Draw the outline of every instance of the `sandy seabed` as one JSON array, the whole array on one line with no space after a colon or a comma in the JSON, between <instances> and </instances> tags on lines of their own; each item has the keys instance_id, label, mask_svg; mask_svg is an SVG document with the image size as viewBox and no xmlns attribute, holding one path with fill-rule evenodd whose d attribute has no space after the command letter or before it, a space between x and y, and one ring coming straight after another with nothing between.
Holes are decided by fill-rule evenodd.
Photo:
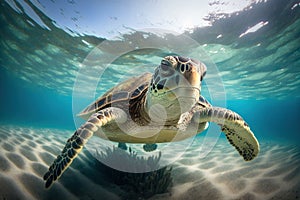
<instances>
[{"instance_id":1,"label":"sandy seabed","mask_svg":"<svg viewBox=\"0 0 300 200\"><path fill-rule=\"evenodd\" d=\"M168 192L153 196L149 199L206 199L220 200L225 199L244 199L250 200L258 199L291 200L300 198L300 147L289 143L270 141L261 141L261 151L258 157L250 162L245 162L225 139L221 138L211 152L204 159L199 156L199 148L194 144L182 157L172 164L172 175L173 183ZM0 200L22 199L127 199L126 192L116 185L108 181L104 174L96 166L97 160L85 149L56 183L49 189L44 189L43 175L64 146L66 140L74 132L62 130L29 128L11 126L0 126ZM141 199L137 193L137 199Z\"/></svg>"}]
</instances>

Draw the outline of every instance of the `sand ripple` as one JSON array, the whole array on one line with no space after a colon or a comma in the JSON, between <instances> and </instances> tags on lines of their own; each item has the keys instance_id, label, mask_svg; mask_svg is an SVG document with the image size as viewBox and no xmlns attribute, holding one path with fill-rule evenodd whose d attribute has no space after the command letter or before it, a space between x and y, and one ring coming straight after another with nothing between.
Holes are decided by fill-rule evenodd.
<instances>
[{"instance_id":1,"label":"sand ripple","mask_svg":"<svg viewBox=\"0 0 300 200\"><path fill-rule=\"evenodd\" d=\"M10 167L9 161L4 157L0 155L0 170L3 172L9 171Z\"/></svg>"},{"instance_id":2,"label":"sand ripple","mask_svg":"<svg viewBox=\"0 0 300 200\"><path fill-rule=\"evenodd\" d=\"M254 160L250 162L245 162L225 140L220 140L211 152L204 158L199 157L199 144L195 143L177 162L173 164L174 184L171 197L166 196L159 196L159 199L169 198L174 199L234 199L238 200L243 199L251 200L262 199L298 199L300 195L300 158L299 154L300 150L299 146L295 146L274 141L261 142L261 151L258 157ZM189 185L189 189L185 188Z\"/></svg>"},{"instance_id":3,"label":"sand ripple","mask_svg":"<svg viewBox=\"0 0 300 200\"><path fill-rule=\"evenodd\" d=\"M1 149L0 154L0 199L83 199L99 199L99 197L106 199L121 199L107 188L111 187L108 183L106 187L94 183L101 182L102 175L94 168L84 166L93 166L93 158L84 150L81 157L73 163L75 167L65 172L65 176L48 190L44 188L44 182L42 178L47 169L64 145L62 141L66 141L68 137L74 132L60 130L38 129L33 130L28 128L12 127L6 126L0 128L0 145ZM90 171L85 173L84 170ZM87 176L82 174L88 174Z\"/></svg>"},{"instance_id":4,"label":"sand ripple","mask_svg":"<svg viewBox=\"0 0 300 200\"><path fill-rule=\"evenodd\" d=\"M4 142L2 146L3 149L7 151L13 151L14 149L14 148L11 144Z\"/></svg>"},{"instance_id":5,"label":"sand ripple","mask_svg":"<svg viewBox=\"0 0 300 200\"><path fill-rule=\"evenodd\" d=\"M300 151L298 146L271 141L265 142L261 141L261 152L257 158L250 162L245 162L225 139L220 139L218 143L206 157L202 158L200 146L196 141L172 166L173 185L169 193L157 195L150 199L212 199L216 200L227 199L245 199L249 200L264 199L296 199L300 197ZM48 167L63 147L66 140L73 132L69 131L46 129L33 129L9 126L1 126L0 131L0 199L101 199L125 199L126 193L117 186L107 181L103 172L95 168L95 160L85 148L80 155L58 181L48 190L44 189L43 174L47 171ZM165 156L172 155L174 149L170 148L163 152Z\"/></svg>"},{"instance_id":6,"label":"sand ripple","mask_svg":"<svg viewBox=\"0 0 300 200\"><path fill-rule=\"evenodd\" d=\"M16 166L21 169L24 169L25 165L25 163L21 156L17 154L13 153L7 153L6 155L9 160Z\"/></svg>"}]
</instances>

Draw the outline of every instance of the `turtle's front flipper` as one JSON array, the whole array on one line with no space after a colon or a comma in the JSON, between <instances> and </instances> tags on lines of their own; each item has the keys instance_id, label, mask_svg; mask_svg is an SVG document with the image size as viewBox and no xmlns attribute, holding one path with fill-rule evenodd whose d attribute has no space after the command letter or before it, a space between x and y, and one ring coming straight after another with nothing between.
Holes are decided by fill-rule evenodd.
<instances>
[{"instance_id":1,"label":"turtle's front flipper","mask_svg":"<svg viewBox=\"0 0 300 200\"><path fill-rule=\"evenodd\" d=\"M43 178L46 181L45 186L46 188L50 187L53 182L56 181L69 166L72 162L74 158L78 155L87 141L93 134L95 132L102 126L103 126L109 122L116 120L124 121L124 118L126 118L126 114L120 109L111 107L102 110L94 114L88 119L86 123L81 126L73 135L72 137L68 139L66 144L64 148L61 153L57 157L49 168L48 172L46 172Z\"/></svg>"},{"instance_id":2,"label":"turtle's front flipper","mask_svg":"<svg viewBox=\"0 0 300 200\"><path fill-rule=\"evenodd\" d=\"M189 114L185 114L184 118L181 118L179 126L187 126L192 115L192 120L196 121L197 123L212 122L216 123L221 126L222 132L224 132L229 142L236 148L239 153L244 159L245 161L249 161L256 157L259 151L259 144L253 133L250 129L247 123L236 113L230 110L224 108L212 107L208 107L204 108L200 106L195 106Z\"/></svg>"}]
</instances>

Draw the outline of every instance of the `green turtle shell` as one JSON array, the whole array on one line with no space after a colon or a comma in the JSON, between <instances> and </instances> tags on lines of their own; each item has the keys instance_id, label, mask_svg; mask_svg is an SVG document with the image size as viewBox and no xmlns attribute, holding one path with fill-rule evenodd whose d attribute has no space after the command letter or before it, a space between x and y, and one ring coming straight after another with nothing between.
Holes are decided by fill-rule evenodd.
<instances>
[{"instance_id":1,"label":"green turtle shell","mask_svg":"<svg viewBox=\"0 0 300 200\"><path fill-rule=\"evenodd\" d=\"M109 90L94 102L88 106L82 111L77 116L87 119L94 113L98 112L98 111L111 106L112 102L115 105L122 104L138 97L142 94L146 94L144 92L148 87L152 77L152 73L146 73L142 75L137 77L133 77L117 85Z\"/></svg>"}]
</instances>

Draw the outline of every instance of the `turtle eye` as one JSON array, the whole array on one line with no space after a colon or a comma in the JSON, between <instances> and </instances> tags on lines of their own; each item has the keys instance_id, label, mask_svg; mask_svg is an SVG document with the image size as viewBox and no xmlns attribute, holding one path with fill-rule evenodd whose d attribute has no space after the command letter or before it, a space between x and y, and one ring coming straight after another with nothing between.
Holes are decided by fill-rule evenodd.
<instances>
[{"instance_id":1,"label":"turtle eye","mask_svg":"<svg viewBox=\"0 0 300 200\"><path fill-rule=\"evenodd\" d=\"M161 63L161 69L164 71L166 71L170 69L171 63L170 62L166 60L162 60Z\"/></svg>"},{"instance_id":2,"label":"turtle eye","mask_svg":"<svg viewBox=\"0 0 300 200\"><path fill-rule=\"evenodd\" d=\"M162 60L161 63L163 65L169 65L169 62L166 60Z\"/></svg>"},{"instance_id":3,"label":"turtle eye","mask_svg":"<svg viewBox=\"0 0 300 200\"><path fill-rule=\"evenodd\" d=\"M161 66L163 69L167 69L170 65L171 66L170 62L169 62L166 60L162 60L161 62Z\"/></svg>"},{"instance_id":4,"label":"turtle eye","mask_svg":"<svg viewBox=\"0 0 300 200\"><path fill-rule=\"evenodd\" d=\"M160 75L164 77L172 75L174 73L174 69L172 63L169 61L165 59L164 58L161 62L161 63L159 67Z\"/></svg>"},{"instance_id":5,"label":"turtle eye","mask_svg":"<svg viewBox=\"0 0 300 200\"><path fill-rule=\"evenodd\" d=\"M167 71L169 69L169 65L162 64L161 67L161 68L163 71Z\"/></svg>"}]
</instances>

